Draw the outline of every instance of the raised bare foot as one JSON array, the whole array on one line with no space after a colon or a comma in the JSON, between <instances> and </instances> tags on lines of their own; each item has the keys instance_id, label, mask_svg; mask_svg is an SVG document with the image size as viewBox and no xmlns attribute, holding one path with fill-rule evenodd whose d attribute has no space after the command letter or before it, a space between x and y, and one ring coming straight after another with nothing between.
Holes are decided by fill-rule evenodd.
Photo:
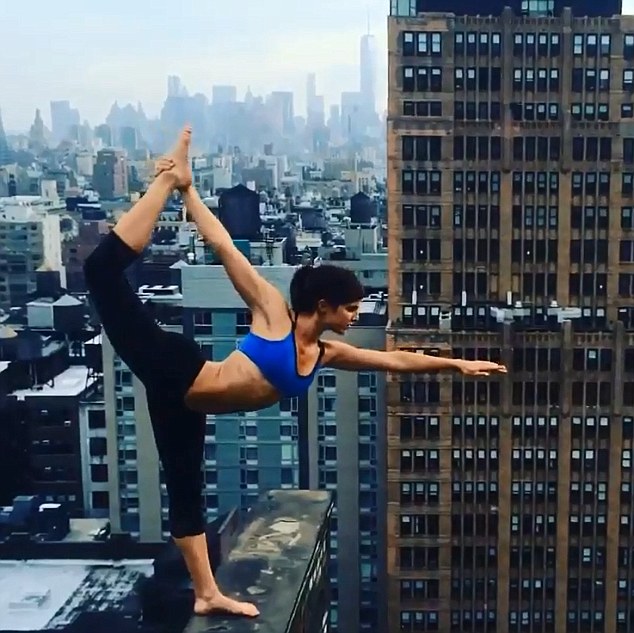
<instances>
[{"instance_id":1,"label":"raised bare foot","mask_svg":"<svg viewBox=\"0 0 634 633\"><path fill-rule=\"evenodd\" d=\"M174 147L170 153L166 158L174 162L174 167L168 171L176 176L176 187L180 190L184 190L191 186L192 182L192 174L188 155L191 142L192 131L191 126L187 125L182 131Z\"/></svg>"},{"instance_id":2,"label":"raised bare foot","mask_svg":"<svg viewBox=\"0 0 634 633\"><path fill-rule=\"evenodd\" d=\"M238 616L255 617L259 615L259 611L255 605L250 603L237 601L221 594L217 594L214 598L208 599L196 598L194 608L195 615L207 615L215 613L219 614L224 613Z\"/></svg>"}]
</instances>

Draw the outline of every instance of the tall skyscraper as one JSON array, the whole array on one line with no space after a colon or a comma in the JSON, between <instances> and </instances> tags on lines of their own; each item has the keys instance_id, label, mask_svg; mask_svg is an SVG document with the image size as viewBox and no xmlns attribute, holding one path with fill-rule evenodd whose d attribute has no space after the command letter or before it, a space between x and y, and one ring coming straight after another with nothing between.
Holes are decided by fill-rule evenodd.
<instances>
[{"instance_id":1,"label":"tall skyscraper","mask_svg":"<svg viewBox=\"0 0 634 633\"><path fill-rule=\"evenodd\" d=\"M80 124L80 115L78 110L72 107L68 100L61 101L50 101L52 133L54 141L58 143L68 138L68 136L72 127Z\"/></svg>"},{"instance_id":2,"label":"tall skyscraper","mask_svg":"<svg viewBox=\"0 0 634 633\"><path fill-rule=\"evenodd\" d=\"M10 151L7 140L3 124L1 110L0 113L0 165L8 164L11 158Z\"/></svg>"},{"instance_id":3,"label":"tall skyscraper","mask_svg":"<svg viewBox=\"0 0 634 633\"><path fill-rule=\"evenodd\" d=\"M284 91L274 91L268 96L267 103L272 124L274 127L275 131L284 136L289 136L293 134L295 130L294 117L294 96L292 92Z\"/></svg>"},{"instance_id":4,"label":"tall skyscraper","mask_svg":"<svg viewBox=\"0 0 634 633\"><path fill-rule=\"evenodd\" d=\"M446 356L500 360L510 368L508 376L476 381L454 376L393 376L388 385L388 603L390 631L627 632L634 626L632 560L634 541L633 463L634 423L634 134L632 126L634 81L634 17L620 15L620 0L488 0L475 3L462 0L394 0L389 21L389 92L388 147L390 324L388 347Z\"/></svg>"},{"instance_id":5,"label":"tall skyscraper","mask_svg":"<svg viewBox=\"0 0 634 633\"><path fill-rule=\"evenodd\" d=\"M315 110L315 102L317 98L316 83L316 73L311 73L307 75L306 94L306 104L307 120L310 120Z\"/></svg>"},{"instance_id":6,"label":"tall skyscraper","mask_svg":"<svg viewBox=\"0 0 634 633\"><path fill-rule=\"evenodd\" d=\"M361 37L360 54L360 89L366 113L367 121L369 125L375 124L377 117L376 113L377 103L377 46L376 39L372 34L367 34Z\"/></svg>"},{"instance_id":7,"label":"tall skyscraper","mask_svg":"<svg viewBox=\"0 0 634 633\"><path fill-rule=\"evenodd\" d=\"M237 102L237 90L236 86L228 85L214 85L212 88L212 104L215 105L233 103Z\"/></svg>"},{"instance_id":8,"label":"tall skyscraper","mask_svg":"<svg viewBox=\"0 0 634 633\"><path fill-rule=\"evenodd\" d=\"M106 149L98 151L93 173L93 184L95 189L99 194L102 199L110 200L123 197L128 194L128 180L127 161L124 151L112 149Z\"/></svg>"},{"instance_id":9,"label":"tall skyscraper","mask_svg":"<svg viewBox=\"0 0 634 633\"><path fill-rule=\"evenodd\" d=\"M182 82L180 76L169 75L167 81L167 97L182 97L187 96L187 91Z\"/></svg>"}]
</instances>

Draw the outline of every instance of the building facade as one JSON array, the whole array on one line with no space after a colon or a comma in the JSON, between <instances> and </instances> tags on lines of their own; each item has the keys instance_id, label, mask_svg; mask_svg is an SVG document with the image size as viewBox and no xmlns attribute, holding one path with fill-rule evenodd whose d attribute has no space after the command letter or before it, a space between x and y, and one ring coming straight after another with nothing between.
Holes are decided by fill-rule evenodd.
<instances>
[{"instance_id":1,"label":"building facade","mask_svg":"<svg viewBox=\"0 0 634 633\"><path fill-rule=\"evenodd\" d=\"M93 184L94 188L98 193L101 199L110 200L125 197L129 194L127 159L124 151L112 149L106 149L98 151L97 156L96 163L93 170Z\"/></svg>"},{"instance_id":2,"label":"building facade","mask_svg":"<svg viewBox=\"0 0 634 633\"><path fill-rule=\"evenodd\" d=\"M83 402L93 396L97 388L95 377L84 366L70 366L43 384L37 383L28 388L18 389L9 394L2 414L8 424L16 429L26 429L26 439L28 443L28 484L31 493L37 495L46 502L64 503L71 517L82 517L91 515L91 506L86 504L87 498L86 492L91 480L98 480L97 457L105 455L105 445L88 433ZM88 456L96 458L88 464Z\"/></svg>"},{"instance_id":3,"label":"building facade","mask_svg":"<svg viewBox=\"0 0 634 633\"><path fill-rule=\"evenodd\" d=\"M633 263L634 128L631 124L634 83L634 18L620 15L620 2L589 3L553 0L488 1L479 3L393 0L389 27L388 205L389 209L389 348L500 361L509 366L509 375L484 381L465 380L458 376L392 376L388 385L388 625L407 631L626 631L632 629L632 418Z\"/></svg>"},{"instance_id":4,"label":"building facade","mask_svg":"<svg viewBox=\"0 0 634 633\"><path fill-rule=\"evenodd\" d=\"M36 289L36 271L42 267L60 272L61 279L65 282L65 272L62 264L60 218L52 207L38 197L12 197L0 202L0 305L7 307L24 305L30 296Z\"/></svg>"}]
</instances>

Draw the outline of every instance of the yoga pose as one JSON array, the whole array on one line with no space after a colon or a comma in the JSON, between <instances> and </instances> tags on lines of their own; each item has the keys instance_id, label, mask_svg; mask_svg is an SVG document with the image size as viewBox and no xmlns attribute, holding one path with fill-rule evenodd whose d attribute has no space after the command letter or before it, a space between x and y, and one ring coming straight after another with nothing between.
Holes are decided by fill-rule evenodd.
<instances>
[{"instance_id":1,"label":"yoga pose","mask_svg":"<svg viewBox=\"0 0 634 633\"><path fill-rule=\"evenodd\" d=\"M211 572L204 529L202 462L205 433L205 414L257 410L269 406L283 398L305 394L321 366L347 370L376 370L423 373L453 369L477 377L507 371L498 363L441 358L399 351L384 352L357 348L338 340L320 341L321 335L328 330L342 335L356 318L364 290L353 272L335 266L299 267L290 284L290 307L281 292L266 281L235 246L229 233L201 200L193 186L188 154L192 130L185 128L170 157L159 160L156 177L145 195L124 215L85 261L85 280L104 329L116 352L145 386L150 417L168 491L170 532L181 552L192 579L195 596L194 613L203 614L219 611L252 617L258 615L257 606L222 595ZM123 273L145 248L164 205L176 189L180 191L189 213L203 237L219 257L233 285L252 313L251 330L238 349L222 362L208 362L195 342L177 333L167 332L154 322Z\"/></svg>"}]
</instances>

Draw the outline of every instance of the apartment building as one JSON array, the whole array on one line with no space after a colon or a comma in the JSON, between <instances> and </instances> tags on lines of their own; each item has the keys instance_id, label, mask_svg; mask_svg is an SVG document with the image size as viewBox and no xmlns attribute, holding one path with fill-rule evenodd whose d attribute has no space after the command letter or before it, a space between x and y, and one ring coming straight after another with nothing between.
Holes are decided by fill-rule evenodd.
<instances>
[{"instance_id":1,"label":"apartment building","mask_svg":"<svg viewBox=\"0 0 634 633\"><path fill-rule=\"evenodd\" d=\"M518 632L629 631L633 626L633 534L634 342L634 110L634 17L622 15L619 1L489 0L474 3L457 0L393 0L389 22L389 110L388 133L389 279L390 283L388 348L502 361L510 368L506 377L475 381L456 376L391 376L388 382L388 619L394 631L503 631Z\"/></svg>"}]
</instances>

